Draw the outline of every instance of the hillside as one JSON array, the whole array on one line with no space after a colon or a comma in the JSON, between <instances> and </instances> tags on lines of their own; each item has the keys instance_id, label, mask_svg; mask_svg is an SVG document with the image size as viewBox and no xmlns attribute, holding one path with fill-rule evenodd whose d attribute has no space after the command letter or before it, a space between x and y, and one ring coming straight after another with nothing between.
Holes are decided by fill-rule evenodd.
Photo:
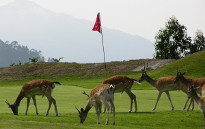
<instances>
[{"instance_id":1,"label":"hillside","mask_svg":"<svg viewBox=\"0 0 205 129\"><path fill-rule=\"evenodd\" d=\"M107 63L107 65L108 71L106 72L104 68L104 64L102 63L91 63L87 64L69 63L44 63L34 64L19 66L8 67L4 68L0 68L0 80L10 80L23 77L30 78L28 77L45 76L51 76L68 75L72 75L83 74L84 77L89 76L93 77L95 76L99 76L103 74L119 74L126 73L142 71L140 70L143 69L144 65L145 62L149 63L149 68L152 69L156 69L156 68L164 65L174 61L175 60L167 60L145 59L143 60L135 60L119 62L111 62Z\"/></svg>"},{"instance_id":2,"label":"hillside","mask_svg":"<svg viewBox=\"0 0 205 129\"><path fill-rule=\"evenodd\" d=\"M126 75L135 79L139 79L141 75L141 69L143 69L145 61L149 66L147 72L152 78L157 79L161 77L168 76L175 76L178 68L181 71L187 71L186 76L193 78L198 78L205 77L205 51L201 51L178 60L157 60L153 59L141 60L135 60L120 62L111 62L107 63L108 71L106 72L104 68L104 64L102 63L78 64L80 63L49 63L33 64L21 66L8 67L4 68L0 68L0 86L12 85L17 86L21 85L30 80L35 79L42 78L56 81L57 80L63 84L69 86L77 86L87 88L92 88L101 83L104 79L114 75ZM135 84L134 89L155 89L145 82L144 81L142 86Z\"/></svg>"},{"instance_id":3,"label":"hillside","mask_svg":"<svg viewBox=\"0 0 205 129\"><path fill-rule=\"evenodd\" d=\"M164 66L152 71L148 72L150 75L156 79L163 76L171 76L176 75L177 69L178 69L183 72L186 71L186 76L189 76L194 79L195 78L201 78L205 77L205 51L200 51L180 59L173 62L168 65Z\"/></svg>"}]
</instances>

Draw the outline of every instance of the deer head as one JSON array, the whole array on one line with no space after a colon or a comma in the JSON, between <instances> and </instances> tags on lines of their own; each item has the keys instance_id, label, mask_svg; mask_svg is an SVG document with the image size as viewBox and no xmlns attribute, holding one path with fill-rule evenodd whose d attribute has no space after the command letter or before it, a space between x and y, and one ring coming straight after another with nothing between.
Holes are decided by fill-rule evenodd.
<instances>
[{"instance_id":1,"label":"deer head","mask_svg":"<svg viewBox=\"0 0 205 129\"><path fill-rule=\"evenodd\" d=\"M115 85L111 84L108 90L107 90L109 94L114 94L114 91Z\"/></svg>"},{"instance_id":2,"label":"deer head","mask_svg":"<svg viewBox=\"0 0 205 129\"><path fill-rule=\"evenodd\" d=\"M75 107L77 110L79 114L80 119L80 123L84 123L85 120L87 116L88 112L85 112L83 108L81 108L81 112L77 107Z\"/></svg>"},{"instance_id":3,"label":"deer head","mask_svg":"<svg viewBox=\"0 0 205 129\"><path fill-rule=\"evenodd\" d=\"M193 79L187 79L183 76L187 73L186 72L182 72L184 73L178 71L177 69L177 73L176 78L174 82L175 83L180 83L178 82L183 81L189 82Z\"/></svg>"},{"instance_id":4,"label":"deer head","mask_svg":"<svg viewBox=\"0 0 205 129\"><path fill-rule=\"evenodd\" d=\"M5 103L8 104L9 108L11 108L11 110L12 110L14 115L18 115L18 106L14 105L16 104L10 104L6 99Z\"/></svg>"},{"instance_id":5,"label":"deer head","mask_svg":"<svg viewBox=\"0 0 205 129\"><path fill-rule=\"evenodd\" d=\"M142 75L139 80L139 84L140 83L146 79L147 77L147 75L146 70L148 66L148 62L146 67L146 64L144 64L144 69L142 69Z\"/></svg>"},{"instance_id":6,"label":"deer head","mask_svg":"<svg viewBox=\"0 0 205 129\"><path fill-rule=\"evenodd\" d=\"M199 85L199 87L195 87L191 85L189 86L188 87L188 91L189 97L193 97L194 95L195 94L196 94L197 89L201 88L200 87Z\"/></svg>"}]
</instances>

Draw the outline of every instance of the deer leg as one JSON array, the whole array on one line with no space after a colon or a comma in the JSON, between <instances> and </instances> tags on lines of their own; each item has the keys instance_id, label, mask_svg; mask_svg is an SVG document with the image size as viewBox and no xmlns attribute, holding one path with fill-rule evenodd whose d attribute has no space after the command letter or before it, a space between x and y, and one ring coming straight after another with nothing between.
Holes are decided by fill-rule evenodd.
<instances>
[{"instance_id":1,"label":"deer leg","mask_svg":"<svg viewBox=\"0 0 205 129\"><path fill-rule=\"evenodd\" d=\"M194 110L194 102L193 100L191 112L192 111Z\"/></svg>"},{"instance_id":2,"label":"deer leg","mask_svg":"<svg viewBox=\"0 0 205 129\"><path fill-rule=\"evenodd\" d=\"M101 114L102 111L102 102L99 107L100 109L99 110Z\"/></svg>"},{"instance_id":3,"label":"deer leg","mask_svg":"<svg viewBox=\"0 0 205 129\"><path fill-rule=\"evenodd\" d=\"M108 103L106 101L104 104L107 110L107 114L106 125L108 125L109 117L109 113L110 107Z\"/></svg>"},{"instance_id":4,"label":"deer leg","mask_svg":"<svg viewBox=\"0 0 205 129\"><path fill-rule=\"evenodd\" d=\"M111 105L111 109L110 111L112 114L113 110L113 107ZM110 101L110 103L111 103L111 102Z\"/></svg>"},{"instance_id":5,"label":"deer leg","mask_svg":"<svg viewBox=\"0 0 205 129\"><path fill-rule=\"evenodd\" d=\"M98 108L99 108L97 104L95 102L93 106L95 107L97 118L97 124L100 124L100 112Z\"/></svg>"},{"instance_id":6,"label":"deer leg","mask_svg":"<svg viewBox=\"0 0 205 129\"><path fill-rule=\"evenodd\" d=\"M35 96L32 97L36 111L36 115L40 114L38 112L36 101L36 100Z\"/></svg>"},{"instance_id":7,"label":"deer leg","mask_svg":"<svg viewBox=\"0 0 205 129\"><path fill-rule=\"evenodd\" d=\"M193 98L192 97L189 105L187 111L188 112L192 103L194 102Z\"/></svg>"},{"instance_id":8,"label":"deer leg","mask_svg":"<svg viewBox=\"0 0 205 129\"><path fill-rule=\"evenodd\" d=\"M188 102L190 98L189 96L186 101L184 106L184 110L185 110Z\"/></svg>"},{"instance_id":9,"label":"deer leg","mask_svg":"<svg viewBox=\"0 0 205 129\"><path fill-rule=\"evenodd\" d=\"M159 91L156 103L153 109L153 111L156 109L158 102L161 96L162 92Z\"/></svg>"},{"instance_id":10,"label":"deer leg","mask_svg":"<svg viewBox=\"0 0 205 129\"><path fill-rule=\"evenodd\" d=\"M27 114L30 102L30 97L28 97L27 100L27 106L25 114L26 116Z\"/></svg>"},{"instance_id":11,"label":"deer leg","mask_svg":"<svg viewBox=\"0 0 205 129\"><path fill-rule=\"evenodd\" d=\"M46 116L48 116L49 112L52 102L50 99L48 99L49 103L49 105L47 111Z\"/></svg>"},{"instance_id":12,"label":"deer leg","mask_svg":"<svg viewBox=\"0 0 205 129\"><path fill-rule=\"evenodd\" d=\"M133 111L132 110L133 101L134 99L135 107L135 113L137 111L137 107L136 96L130 91L126 91L126 92L129 96L131 100L130 108L129 112Z\"/></svg>"},{"instance_id":13,"label":"deer leg","mask_svg":"<svg viewBox=\"0 0 205 129\"><path fill-rule=\"evenodd\" d=\"M166 93L171 104L172 108L172 110L174 110L174 106L173 106L169 92L169 91L164 92Z\"/></svg>"},{"instance_id":14,"label":"deer leg","mask_svg":"<svg viewBox=\"0 0 205 129\"><path fill-rule=\"evenodd\" d=\"M104 109L103 113L107 112L106 111L106 107L104 107ZM111 108L111 113L113 110L111 106Z\"/></svg>"},{"instance_id":15,"label":"deer leg","mask_svg":"<svg viewBox=\"0 0 205 129\"><path fill-rule=\"evenodd\" d=\"M57 109L56 100L52 97L51 96L55 109L56 116L58 116L58 110Z\"/></svg>"},{"instance_id":16,"label":"deer leg","mask_svg":"<svg viewBox=\"0 0 205 129\"><path fill-rule=\"evenodd\" d=\"M49 95L47 95L47 98L49 102L49 106L47 111L46 116L49 114L49 111L51 107L52 102L53 103L55 108L56 116L58 116L58 113L55 99L51 96Z\"/></svg>"},{"instance_id":17,"label":"deer leg","mask_svg":"<svg viewBox=\"0 0 205 129\"><path fill-rule=\"evenodd\" d=\"M97 116L97 124L100 124L100 113L98 112L96 112Z\"/></svg>"},{"instance_id":18,"label":"deer leg","mask_svg":"<svg viewBox=\"0 0 205 129\"><path fill-rule=\"evenodd\" d=\"M113 125L115 125L115 111L114 100L112 100L110 101L111 105L111 109L113 110Z\"/></svg>"}]
</instances>

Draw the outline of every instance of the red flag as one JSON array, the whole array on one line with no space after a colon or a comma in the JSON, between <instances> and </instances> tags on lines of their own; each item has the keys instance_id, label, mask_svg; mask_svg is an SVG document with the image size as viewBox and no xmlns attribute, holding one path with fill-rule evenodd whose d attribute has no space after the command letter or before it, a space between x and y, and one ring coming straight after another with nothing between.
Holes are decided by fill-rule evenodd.
<instances>
[{"instance_id":1,"label":"red flag","mask_svg":"<svg viewBox=\"0 0 205 129\"><path fill-rule=\"evenodd\" d=\"M100 14L99 12L97 15L97 16L95 24L92 30L95 31L99 31L97 32L102 33L101 27Z\"/></svg>"}]
</instances>

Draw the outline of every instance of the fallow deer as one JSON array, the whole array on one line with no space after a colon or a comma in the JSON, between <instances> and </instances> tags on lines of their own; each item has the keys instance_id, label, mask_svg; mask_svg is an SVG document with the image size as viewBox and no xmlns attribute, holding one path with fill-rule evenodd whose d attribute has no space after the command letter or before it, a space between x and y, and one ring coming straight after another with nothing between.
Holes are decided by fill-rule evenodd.
<instances>
[{"instance_id":1,"label":"fallow deer","mask_svg":"<svg viewBox=\"0 0 205 129\"><path fill-rule=\"evenodd\" d=\"M176 78L176 76L164 77L162 77L157 80L152 79L146 72L146 66L144 66L144 69L142 71L142 75L139 81L140 83L145 80L151 85L157 89L158 91L158 95L156 103L153 109L154 110L156 109L157 105L162 93L165 92L171 104L172 110L174 110L174 106L173 106L169 92L170 91L181 90L187 94L188 93L187 88L186 86L181 84L182 83L174 83Z\"/></svg>"},{"instance_id":2,"label":"fallow deer","mask_svg":"<svg viewBox=\"0 0 205 129\"><path fill-rule=\"evenodd\" d=\"M132 93L131 89L132 90L133 83L135 82L140 83L137 80L126 76L118 75L117 76L113 76L104 80L103 83L104 84L114 84L115 86L115 93L120 92L124 93L123 92L125 91L127 93L131 100L130 107L129 113L130 112L132 111L133 100L134 100L135 108L135 113L137 110L137 105L136 96Z\"/></svg>"},{"instance_id":3,"label":"fallow deer","mask_svg":"<svg viewBox=\"0 0 205 129\"><path fill-rule=\"evenodd\" d=\"M204 118L204 129L205 129L205 85L203 85L201 89L201 93L202 97L199 97L197 94L197 88L194 88L194 87L190 85L189 92L190 93L190 97L191 97L195 100L199 107L203 112Z\"/></svg>"},{"instance_id":4,"label":"fallow deer","mask_svg":"<svg viewBox=\"0 0 205 129\"><path fill-rule=\"evenodd\" d=\"M14 115L18 115L18 108L22 99L25 97L27 98L27 106L25 114L26 116L27 114L30 102L30 98L32 97L36 111L37 116L39 114L37 108L35 95L39 95L46 96L49 102L49 106L47 111L46 116L50 113L49 112L52 102L54 104L56 116L58 116L58 113L56 104L56 100L51 96L54 88L55 88L55 84L62 85L58 82L51 82L47 80L41 79L37 79L39 80L33 80L24 84L22 87L20 92L14 104L10 104L7 100L5 101L11 109L12 110Z\"/></svg>"},{"instance_id":5,"label":"fallow deer","mask_svg":"<svg viewBox=\"0 0 205 129\"><path fill-rule=\"evenodd\" d=\"M115 114L114 97L114 92L115 88L114 85L110 84L102 84L91 90L87 104L84 109L82 107L81 110L79 110L75 107L77 110L79 114L80 119L80 123L84 123L84 122L86 118L88 113L93 106L94 106L96 111L97 117L97 124L100 124L100 120L99 117L101 112L102 104L107 108L107 115L106 124L108 124L109 115L109 111L110 107L108 103L109 101L111 104L111 106L113 110L113 125L115 125Z\"/></svg>"},{"instance_id":6,"label":"fallow deer","mask_svg":"<svg viewBox=\"0 0 205 129\"><path fill-rule=\"evenodd\" d=\"M193 80L185 77L184 76L185 71L184 73L180 72L177 72L177 76L175 82L181 82L185 85L189 86L190 85L194 87L194 89L197 89L197 92L200 93L201 93L201 89L205 84L205 78L198 78ZM191 84L187 83L190 81Z\"/></svg>"},{"instance_id":7,"label":"fallow deer","mask_svg":"<svg viewBox=\"0 0 205 129\"><path fill-rule=\"evenodd\" d=\"M193 80L185 78L181 73L182 72L178 72L177 75L176 82L180 81L184 84L188 86L188 92L191 98L193 98L196 102L201 110L203 111L204 119L204 129L205 129L205 84L203 80L205 79L201 78ZM201 93L202 97L199 97L197 93L199 90L200 89L201 89Z\"/></svg>"},{"instance_id":8,"label":"fallow deer","mask_svg":"<svg viewBox=\"0 0 205 129\"><path fill-rule=\"evenodd\" d=\"M197 93L201 93L201 90L202 88L205 84L205 78L199 78L192 80L189 79L183 76L184 74L180 72L177 72L177 76L175 82L180 82L187 86L188 87L189 86L193 86ZM193 103L193 99L192 98L191 103ZM189 110L190 105L188 108Z\"/></svg>"}]
</instances>

